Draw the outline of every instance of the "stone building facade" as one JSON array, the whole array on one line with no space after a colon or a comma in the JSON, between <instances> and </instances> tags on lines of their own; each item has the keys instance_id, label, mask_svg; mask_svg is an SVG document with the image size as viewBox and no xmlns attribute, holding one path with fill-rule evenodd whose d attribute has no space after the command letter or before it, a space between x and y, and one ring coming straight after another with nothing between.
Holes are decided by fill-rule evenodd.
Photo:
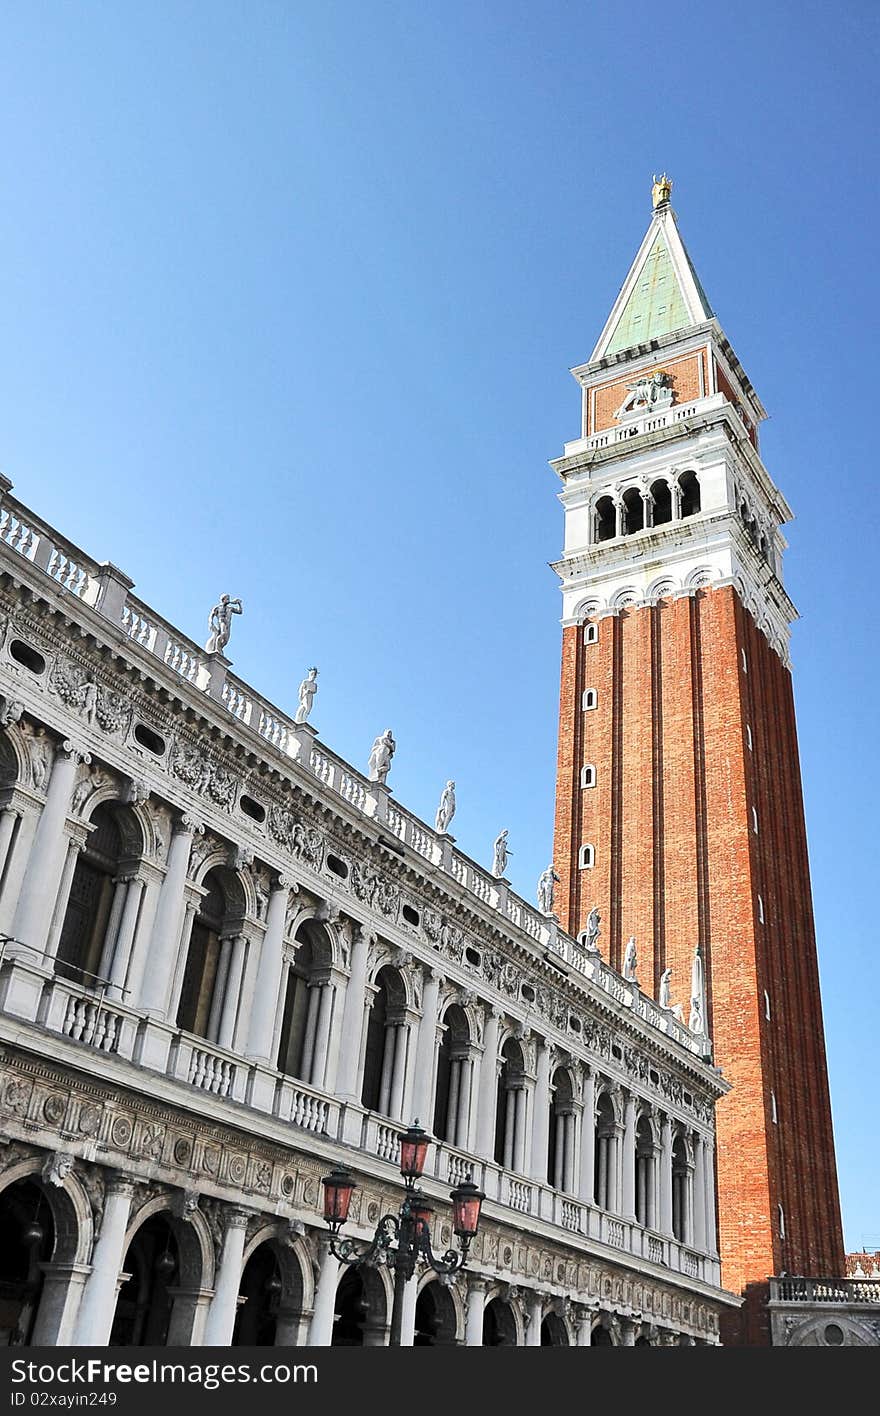
<instances>
[{"instance_id":1,"label":"stone building facade","mask_svg":"<svg viewBox=\"0 0 880 1416\"><path fill-rule=\"evenodd\" d=\"M343 1161L358 1178L349 1232L364 1239L402 1197L396 1154L400 1124L419 1116L433 1135L424 1187L437 1205L435 1246L449 1242L448 1188L470 1174L486 1193L483 1220L465 1273L445 1284L426 1271L408 1285L404 1340L418 1344L683 1345L718 1342L720 1315L737 1301L720 1287L714 1180L714 1108L727 1086L707 1055L705 1040L494 877L322 744L309 722L297 723L232 675L223 652L205 652L132 595L132 582L110 562L97 563L15 499L3 482L0 516L0 1326L11 1344L384 1344L389 1336L389 1270L341 1267L328 1251L320 1211L320 1177Z\"/></svg>"}]
</instances>

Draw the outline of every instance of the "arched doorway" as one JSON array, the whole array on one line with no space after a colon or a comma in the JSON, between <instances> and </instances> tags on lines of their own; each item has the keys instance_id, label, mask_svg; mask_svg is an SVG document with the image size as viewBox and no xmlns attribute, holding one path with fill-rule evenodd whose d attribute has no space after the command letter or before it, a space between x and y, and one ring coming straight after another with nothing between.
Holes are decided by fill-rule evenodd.
<instances>
[{"instance_id":1,"label":"arched doorway","mask_svg":"<svg viewBox=\"0 0 880 1416\"><path fill-rule=\"evenodd\" d=\"M180 1251L171 1223L166 1213L155 1213L138 1228L129 1245L123 1264L124 1280L120 1288L108 1345L121 1347L162 1346L167 1344L176 1288L180 1275Z\"/></svg>"},{"instance_id":2,"label":"arched doorway","mask_svg":"<svg viewBox=\"0 0 880 1416\"><path fill-rule=\"evenodd\" d=\"M263 1243L255 1250L245 1265L239 1289L239 1298L246 1300L239 1304L231 1346L274 1346L276 1341L283 1284L278 1258L271 1243Z\"/></svg>"},{"instance_id":3,"label":"arched doorway","mask_svg":"<svg viewBox=\"0 0 880 1416\"><path fill-rule=\"evenodd\" d=\"M41 1186L31 1179L22 1179L7 1187L0 1195L0 1346L28 1346L32 1340L44 1284L43 1265L49 1261L55 1245L55 1227L51 1210Z\"/></svg>"},{"instance_id":4,"label":"arched doorway","mask_svg":"<svg viewBox=\"0 0 880 1416\"><path fill-rule=\"evenodd\" d=\"M608 1329L600 1323L592 1329L591 1338L591 1346L614 1346L613 1340Z\"/></svg>"},{"instance_id":5,"label":"arched doorway","mask_svg":"<svg viewBox=\"0 0 880 1416\"><path fill-rule=\"evenodd\" d=\"M456 1330L457 1326L455 1305L447 1287L439 1281L434 1280L425 1285L419 1293L416 1304L414 1346L452 1346L456 1344Z\"/></svg>"},{"instance_id":6,"label":"arched doorway","mask_svg":"<svg viewBox=\"0 0 880 1416\"><path fill-rule=\"evenodd\" d=\"M543 1318L541 1325L541 1346L569 1346L569 1336L564 1322L558 1314L550 1312Z\"/></svg>"},{"instance_id":7,"label":"arched doorway","mask_svg":"<svg viewBox=\"0 0 880 1416\"><path fill-rule=\"evenodd\" d=\"M387 1338L387 1307L384 1287L376 1270L354 1266L347 1269L338 1283L331 1346L374 1346L385 1345Z\"/></svg>"},{"instance_id":8,"label":"arched doorway","mask_svg":"<svg viewBox=\"0 0 880 1416\"><path fill-rule=\"evenodd\" d=\"M487 1304L484 1311L483 1332L483 1346L517 1346L517 1331L515 1318L509 1303L496 1296Z\"/></svg>"}]
</instances>

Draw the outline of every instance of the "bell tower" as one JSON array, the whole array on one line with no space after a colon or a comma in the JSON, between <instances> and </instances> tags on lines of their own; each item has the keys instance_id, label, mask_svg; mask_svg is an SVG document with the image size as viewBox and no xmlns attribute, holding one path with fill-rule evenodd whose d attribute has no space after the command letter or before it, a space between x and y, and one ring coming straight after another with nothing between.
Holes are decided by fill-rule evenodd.
<instances>
[{"instance_id":1,"label":"bell tower","mask_svg":"<svg viewBox=\"0 0 880 1416\"><path fill-rule=\"evenodd\" d=\"M765 411L715 316L679 234L666 175L654 180L651 223L588 363L572 370L582 393L581 432L552 465L560 480L565 522L563 556L556 564L564 601L555 845L560 919L576 935L595 906L601 915L600 951L619 969L628 936L637 937L640 985L658 998L661 976L669 968L670 1004L688 1016L692 959L698 943L705 963L709 1030L716 1060L733 1089L718 1107L719 1240L725 1286L748 1295L741 1338L764 1341L760 1298L772 1274L840 1275L844 1262L789 652L789 629L796 612L782 584L783 526L793 514L760 458L758 430Z\"/></svg>"}]
</instances>

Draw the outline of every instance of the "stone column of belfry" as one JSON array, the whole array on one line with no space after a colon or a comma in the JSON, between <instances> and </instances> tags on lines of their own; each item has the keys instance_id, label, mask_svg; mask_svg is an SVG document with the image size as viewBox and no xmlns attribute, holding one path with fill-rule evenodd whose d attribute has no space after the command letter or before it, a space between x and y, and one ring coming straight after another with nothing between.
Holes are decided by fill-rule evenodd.
<instances>
[{"instance_id":1,"label":"stone column of belfry","mask_svg":"<svg viewBox=\"0 0 880 1416\"><path fill-rule=\"evenodd\" d=\"M601 912L600 952L617 968L626 938L637 937L640 986L656 998L662 971L671 969L671 1002L688 1008L694 950L700 944L706 973L707 1033L731 1091L717 1106L718 1233L724 1286L753 1293L780 1269L815 1276L842 1273L843 1252L788 644L794 609L782 583L783 526L792 513L761 460L757 433L765 411L714 316L683 245L665 182L659 182L649 228L588 362L572 371L582 391L582 435L555 461L565 518L564 553L556 565L564 600L554 860L560 880L557 908L563 928L579 933L592 905ZM660 1227L668 1232L670 1219L668 1128L664 1122L658 1192ZM698 1177L694 1228L711 1249L713 1225ZM620 512L621 502L637 508L633 490L648 512L640 529ZM749 1341L766 1341L767 1333L748 1310ZM771 1088L785 1126L770 1121Z\"/></svg>"}]
</instances>

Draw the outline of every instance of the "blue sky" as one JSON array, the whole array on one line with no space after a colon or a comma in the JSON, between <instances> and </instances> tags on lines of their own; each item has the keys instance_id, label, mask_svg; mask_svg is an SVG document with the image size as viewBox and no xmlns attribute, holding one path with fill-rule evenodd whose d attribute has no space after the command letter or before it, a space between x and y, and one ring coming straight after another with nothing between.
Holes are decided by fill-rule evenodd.
<instances>
[{"instance_id":1,"label":"blue sky","mask_svg":"<svg viewBox=\"0 0 880 1416\"><path fill-rule=\"evenodd\" d=\"M560 611L551 562L561 550L562 514L548 462L579 429L578 391L566 370L587 358L649 220L651 172L671 171L680 227L717 314L770 413L761 448L770 471L795 508L785 580L803 619L794 629L795 681L847 1245L879 1240L876 1000L880 985L877 915L876 419L876 73L879 10L866 4L801 4L682 5L391 0L27 3L6 3L0 12L0 321L0 465L20 496L92 553L124 567L145 599L197 640L221 590L245 599L229 648L238 674L291 710L306 667L321 668L315 723L328 745L363 767L374 735L392 725L398 745L391 780L399 799L430 820L446 777L456 778L458 844L488 865L494 835L509 826L514 886L529 897L551 851Z\"/></svg>"}]
</instances>

